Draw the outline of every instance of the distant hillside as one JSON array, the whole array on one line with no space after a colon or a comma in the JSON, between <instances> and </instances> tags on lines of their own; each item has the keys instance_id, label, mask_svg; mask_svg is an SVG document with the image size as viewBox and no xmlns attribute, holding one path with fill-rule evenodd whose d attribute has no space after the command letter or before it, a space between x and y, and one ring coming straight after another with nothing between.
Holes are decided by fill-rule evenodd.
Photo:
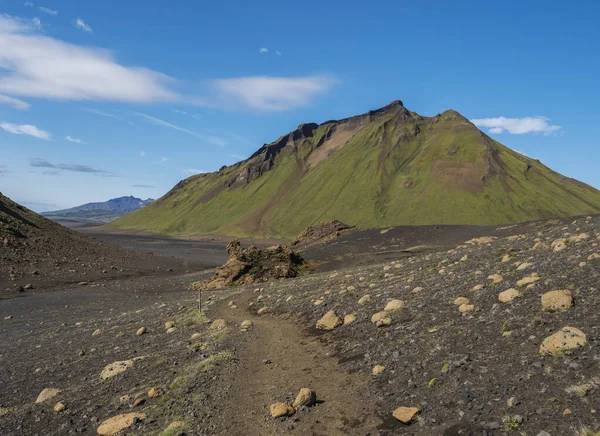
<instances>
[{"instance_id":1,"label":"distant hillside","mask_svg":"<svg viewBox=\"0 0 600 436\"><path fill-rule=\"evenodd\" d=\"M145 200L131 196L125 196L117 198L111 199L105 202L99 202L89 203L68 209L45 212L42 215L69 227L75 227L85 225L98 225L107 223L150 204L154 200L149 198Z\"/></svg>"},{"instance_id":2,"label":"distant hillside","mask_svg":"<svg viewBox=\"0 0 600 436\"><path fill-rule=\"evenodd\" d=\"M248 159L214 173L196 175L180 182L167 194L144 209L132 213L110 224L118 229L132 229L174 235L209 234L263 237L293 237L310 225L337 219L349 224L367 228L398 225L449 224L482 224L492 225L600 212L600 191L579 181L562 176L537 161L512 150L489 137L458 112L449 110L432 117L425 117L406 109L399 100L380 109L342 120L300 125L296 130L262 147Z\"/></svg>"}]
</instances>

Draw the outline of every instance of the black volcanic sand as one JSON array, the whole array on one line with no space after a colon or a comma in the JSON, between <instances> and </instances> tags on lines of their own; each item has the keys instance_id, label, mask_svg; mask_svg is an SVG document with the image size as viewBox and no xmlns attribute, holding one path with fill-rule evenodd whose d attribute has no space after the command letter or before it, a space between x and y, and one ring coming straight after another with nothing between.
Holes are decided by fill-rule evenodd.
<instances>
[{"instance_id":1,"label":"black volcanic sand","mask_svg":"<svg viewBox=\"0 0 600 436\"><path fill-rule=\"evenodd\" d=\"M121 413L140 412L147 416L123 434L158 435L173 421L183 421L188 435L272 435L295 434L350 435L468 435L537 434L543 430L553 435L573 434L584 426L600 432L600 350L597 336L600 323L600 260L593 255L600 252L600 217L525 224L507 229L461 229L454 233L433 228L360 231L313 249L322 256L308 259L331 271L202 294L187 290L187 285L213 273L190 267L220 263L217 245L124 235L100 237L134 249L164 266L135 275L89 280L88 285L62 284L49 275L40 274L37 289L0 302L0 435L36 435L95 434L101 421ZM543 339L564 326L575 326L586 333L588 344L581 349L543 358L538 351ZM288 418L270 419L268 406L275 401L292 401L302 386L316 389L319 403ZM553 289L570 289L576 305L563 313L542 313L539 296ZM340 316L355 313L358 320L329 332L314 329L317 320L330 309ZM378 329L369 319L393 297L405 301L405 309L390 314L391 326ZM109 362L139 358L130 369L103 382L99 374ZM422 410L413 423L405 426L390 416L398 406L415 406ZM499 303L498 293L513 286L523 294L512 303ZM470 299L476 310L462 315L452 301L461 295ZM46 403L34 404L43 388L58 388L62 392ZM516 281L536 271L541 279L530 289L516 286ZM468 239L491 234L502 237L487 242L458 245ZM555 253L549 246L557 237L567 238L566 249ZM127 265L125 256L115 267L134 272L139 264ZM225 329L211 329L211 322L218 317L226 321ZM164 395L149 399L147 391L160 386ZM255 323L246 333L238 328L245 318ZM370 375L375 364L386 366L381 376ZM493 285L490 274L502 274L502 283ZM58 400L65 402L65 411L52 411ZM176 330L168 334L164 323L174 321ZM359 306L358 298L370 294L372 300ZM588 237L573 243L568 238L585 233ZM347 247L359 251L342 259ZM533 264L518 272L521 261ZM146 327L147 333L137 337L139 327ZM163 269L173 261L173 272ZM532 250L537 239L543 246Z\"/></svg>"}]
</instances>

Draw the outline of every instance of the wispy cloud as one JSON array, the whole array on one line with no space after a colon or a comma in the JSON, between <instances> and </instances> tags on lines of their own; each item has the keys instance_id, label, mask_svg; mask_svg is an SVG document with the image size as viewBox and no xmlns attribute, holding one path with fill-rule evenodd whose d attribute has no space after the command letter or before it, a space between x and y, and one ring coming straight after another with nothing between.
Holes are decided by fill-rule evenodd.
<instances>
[{"instance_id":1,"label":"wispy cloud","mask_svg":"<svg viewBox=\"0 0 600 436\"><path fill-rule=\"evenodd\" d=\"M143 158L144 158L146 153L144 152L146 151L139 151L139 156Z\"/></svg>"},{"instance_id":2,"label":"wispy cloud","mask_svg":"<svg viewBox=\"0 0 600 436\"><path fill-rule=\"evenodd\" d=\"M161 157L158 161L152 162L155 164L163 164L167 162L168 160L168 158L166 157Z\"/></svg>"},{"instance_id":3,"label":"wispy cloud","mask_svg":"<svg viewBox=\"0 0 600 436\"><path fill-rule=\"evenodd\" d=\"M178 113L184 115L189 115L189 113L188 112L177 109L172 108L171 110L176 113Z\"/></svg>"},{"instance_id":4,"label":"wispy cloud","mask_svg":"<svg viewBox=\"0 0 600 436\"><path fill-rule=\"evenodd\" d=\"M174 81L167 76L144 68L123 66L116 61L111 53L105 50L75 45L42 34L28 21L0 14L0 64L5 71L0 77L0 91L12 96L25 96L61 100L97 100L131 102L170 101L180 99L179 95L167 88L167 84Z\"/></svg>"},{"instance_id":5,"label":"wispy cloud","mask_svg":"<svg viewBox=\"0 0 600 436\"><path fill-rule=\"evenodd\" d=\"M263 47L259 49L259 53L261 54L265 54L268 53L268 49Z\"/></svg>"},{"instance_id":6,"label":"wispy cloud","mask_svg":"<svg viewBox=\"0 0 600 436\"><path fill-rule=\"evenodd\" d=\"M41 21L38 17L34 17L31 21L36 28L40 29L41 27Z\"/></svg>"},{"instance_id":7,"label":"wispy cloud","mask_svg":"<svg viewBox=\"0 0 600 436\"><path fill-rule=\"evenodd\" d=\"M275 53L277 56L281 56L281 52L280 51L276 51Z\"/></svg>"},{"instance_id":8,"label":"wispy cloud","mask_svg":"<svg viewBox=\"0 0 600 436\"><path fill-rule=\"evenodd\" d=\"M131 185L131 187L138 188L154 188L156 187L152 185L138 184L133 184L135 185Z\"/></svg>"},{"instance_id":9,"label":"wispy cloud","mask_svg":"<svg viewBox=\"0 0 600 436\"><path fill-rule=\"evenodd\" d=\"M84 21L84 20L78 17L75 21L74 23L75 27L85 32L92 33L93 31L91 27L87 24Z\"/></svg>"},{"instance_id":10,"label":"wispy cloud","mask_svg":"<svg viewBox=\"0 0 600 436\"><path fill-rule=\"evenodd\" d=\"M138 112L134 112L134 115L141 117L149 123L168 128L174 130L182 132L195 137L206 141L219 146L223 146L227 143L221 138L217 137L203 134L192 131L173 124L161 119L142 113Z\"/></svg>"},{"instance_id":11,"label":"wispy cloud","mask_svg":"<svg viewBox=\"0 0 600 436\"><path fill-rule=\"evenodd\" d=\"M92 113L103 117L110 118L128 123L130 125L134 125L133 122L127 120L123 118L113 114L99 110L95 109L87 108L86 108L82 110Z\"/></svg>"},{"instance_id":12,"label":"wispy cloud","mask_svg":"<svg viewBox=\"0 0 600 436\"><path fill-rule=\"evenodd\" d=\"M3 95L0 94L0 104L7 104L11 106L16 109L23 110L29 109L31 106L30 104L21 100Z\"/></svg>"},{"instance_id":13,"label":"wispy cloud","mask_svg":"<svg viewBox=\"0 0 600 436\"><path fill-rule=\"evenodd\" d=\"M19 125L8 123L0 123L0 129L1 129L10 133L20 135L27 135L35 137L40 139L49 140L51 136L48 132L37 128L36 126L27 124L23 125Z\"/></svg>"},{"instance_id":14,"label":"wispy cloud","mask_svg":"<svg viewBox=\"0 0 600 436\"><path fill-rule=\"evenodd\" d=\"M203 170L197 169L186 169L182 171L183 173L191 175L207 173L208 172Z\"/></svg>"},{"instance_id":15,"label":"wispy cloud","mask_svg":"<svg viewBox=\"0 0 600 436\"><path fill-rule=\"evenodd\" d=\"M33 7L35 6L33 2L29 1L25 1L24 4L24 6L29 7Z\"/></svg>"},{"instance_id":16,"label":"wispy cloud","mask_svg":"<svg viewBox=\"0 0 600 436\"><path fill-rule=\"evenodd\" d=\"M39 10L46 13L50 15L56 16L58 15L58 11L57 10L53 10L49 8L39 6Z\"/></svg>"},{"instance_id":17,"label":"wispy cloud","mask_svg":"<svg viewBox=\"0 0 600 436\"><path fill-rule=\"evenodd\" d=\"M261 76L263 77L247 77L217 80L212 82L214 88L220 101L226 102L232 105L242 105L249 108L263 110L285 110L308 106L316 96L325 92L335 85L335 80L325 76L311 76L291 78Z\"/></svg>"},{"instance_id":18,"label":"wispy cloud","mask_svg":"<svg viewBox=\"0 0 600 436\"><path fill-rule=\"evenodd\" d=\"M73 138L70 136L66 136L65 138L67 141L79 144L86 144L85 142L78 138Z\"/></svg>"},{"instance_id":19,"label":"wispy cloud","mask_svg":"<svg viewBox=\"0 0 600 436\"><path fill-rule=\"evenodd\" d=\"M91 166L79 164L69 164L67 163L53 164L44 159L32 158L30 161L30 166L38 168L48 168L68 171L88 173L99 173L110 174L109 172L101 169L96 168Z\"/></svg>"},{"instance_id":20,"label":"wispy cloud","mask_svg":"<svg viewBox=\"0 0 600 436\"><path fill-rule=\"evenodd\" d=\"M470 120L477 126L483 128L488 128L489 133L494 134L500 134L506 132L516 135L534 133L543 133L545 136L556 132L562 129L562 127L557 125L552 125L549 123L550 119L542 116L537 116L535 117L513 118L500 117L492 118L476 119Z\"/></svg>"}]
</instances>

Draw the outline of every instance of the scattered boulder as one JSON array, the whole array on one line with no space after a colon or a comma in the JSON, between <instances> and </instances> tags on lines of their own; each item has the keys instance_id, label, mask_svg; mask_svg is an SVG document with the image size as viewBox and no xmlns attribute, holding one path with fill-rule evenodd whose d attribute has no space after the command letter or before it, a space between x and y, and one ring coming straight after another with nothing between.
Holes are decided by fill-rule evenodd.
<instances>
[{"instance_id":1,"label":"scattered boulder","mask_svg":"<svg viewBox=\"0 0 600 436\"><path fill-rule=\"evenodd\" d=\"M300 248L305 249L312 246L324 243L352 231L356 228L339 221L334 220L329 222L310 226L304 231L292 242L291 246L295 248Z\"/></svg>"},{"instance_id":2,"label":"scattered boulder","mask_svg":"<svg viewBox=\"0 0 600 436\"><path fill-rule=\"evenodd\" d=\"M396 409L392 412L393 417L405 424L411 423L416 416L420 413L420 409L416 407L400 407Z\"/></svg>"},{"instance_id":3,"label":"scattered boulder","mask_svg":"<svg viewBox=\"0 0 600 436\"><path fill-rule=\"evenodd\" d=\"M292 416L295 412L293 406L288 403L282 402L277 402L270 405L270 413L272 418L276 418L288 416Z\"/></svg>"},{"instance_id":4,"label":"scattered boulder","mask_svg":"<svg viewBox=\"0 0 600 436\"><path fill-rule=\"evenodd\" d=\"M532 266L533 264L526 262L524 262L518 265L520 266L517 267L517 271L521 271L526 269Z\"/></svg>"},{"instance_id":5,"label":"scattered boulder","mask_svg":"<svg viewBox=\"0 0 600 436\"><path fill-rule=\"evenodd\" d=\"M316 322L316 328L322 330L332 330L340 326L343 322L341 318L337 316L333 310L328 311L321 319Z\"/></svg>"},{"instance_id":6,"label":"scattered boulder","mask_svg":"<svg viewBox=\"0 0 600 436\"><path fill-rule=\"evenodd\" d=\"M542 306L542 310L546 312L555 312L564 311L572 307L573 303L572 292L569 290L554 290L546 293L542 295L541 300Z\"/></svg>"},{"instance_id":7,"label":"scattered boulder","mask_svg":"<svg viewBox=\"0 0 600 436\"><path fill-rule=\"evenodd\" d=\"M580 348L587 344L587 339L585 334L579 329L567 326L562 328L558 331L545 339L541 345L539 350L541 355L554 355L562 351L568 351Z\"/></svg>"},{"instance_id":8,"label":"scattered boulder","mask_svg":"<svg viewBox=\"0 0 600 436\"><path fill-rule=\"evenodd\" d=\"M123 430L146 418L146 414L135 412L130 413L122 414L113 417L106 420L98 427L97 432L99 435L108 436L116 435Z\"/></svg>"},{"instance_id":9,"label":"scattered boulder","mask_svg":"<svg viewBox=\"0 0 600 436\"><path fill-rule=\"evenodd\" d=\"M45 402L53 398L61 392L61 390L60 389L52 388L44 388L38 396L36 400L36 404L40 404Z\"/></svg>"},{"instance_id":10,"label":"scattered boulder","mask_svg":"<svg viewBox=\"0 0 600 436\"><path fill-rule=\"evenodd\" d=\"M503 303L506 303L511 302L515 299L521 296L520 292L513 288L509 288L511 289L506 290L498 294L498 300Z\"/></svg>"},{"instance_id":11,"label":"scattered boulder","mask_svg":"<svg viewBox=\"0 0 600 436\"><path fill-rule=\"evenodd\" d=\"M377 313L372 316L371 321L373 323L378 327L382 327L391 325L391 318L389 317L389 313L385 311L382 311Z\"/></svg>"},{"instance_id":12,"label":"scattered boulder","mask_svg":"<svg viewBox=\"0 0 600 436\"><path fill-rule=\"evenodd\" d=\"M140 336L146 333L146 328L144 327L139 328L136 332L136 335L139 336Z\"/></svg>"},{"instance_id":13,"label":"scattered boulder","mask_svg":"<svg viewBox=\"0 0 600 436\"><path fill-rule=\"evenodd\" d=\"M525 277L518 281L517 282L517 286L521 287L524 286L528 285L533 284L539 280L540 280L540 278L537 273L536 274L535 272L530 275Z\"/></svg>"},{"instance_id":14,"label":"scattered boulder","mask_svg":"<svg viewBox=\"0 0 600 436\"><path fill-rule=\"evenodd\" d=\"M176 327L172 327L168 329L167 329L166 333L168 334L175 333L173 332L177 331L177 328Z\"/></svg>"},{"instance_id":15,"label":"scattered boulder","mask_svg":"<svg viewBox=\"0 0 600 436\"><path fill-rule=\"evenodd\" d=\"M243 329L247 329L253 326L253 322L250 320L244 320L241 324L241 328Z\"/></svg>"},{"instance_id":16,"label":"scattered boulder","mask_svg":"<svg viewBox=\"0 0 600 436\"><path fill-rule=\"evenodd\" d=\"M240 240L236 239L229 242L227 249L229 257L228 261L216 270L215 275L210 279L192 284L193 289L221 289L227 286L263 282L271 279L290 278L298 276L305 265L304 259L289 247L279 245L262 249L252 246L246 249L241 248Z\"/></svg>"},{"instance_id":17,"label":"scattered boulder","mask_svg":"<svg viewBox=\"0 0 600 436\"><path fill-rule=\"evenodd\" d=\"M316 393L314 390L307 388L301 388L292 405L292 407L296 410L303 406L310 407L316 404Z\"/></svg>"},{"instance_id":18,"label":"scattered boulder","mask_svg":"<svg viewBox=\"0 0 600 436\"><path fill-rule=\"evenodd\" d=\"M105 380L113 377L119 374L124 372L130 368L134 366L134 360L126 360L124 361L117 361L107 365L103 370L100 375L100 380Z\"/></svg>"},{"instance_id":19,"label":"scattered boulder","mask_svg":"<svg viewBox=\"0 0 600 436\"><path fill-rule=\"evenodd\" d=\"M386 305L384 309L385 312L392 312L402 310L405 306L405 302L401 300L395 299L391 299Z\"/></svg>"},{"instance_id":20,"label":"scattered boulder","mask_svg":"<svg viewBox=\"0 0 600 436\"><path fill-rule=\"evenodd\" d=\"M54 409L53 409L55 413L59 413L65 410L66 408L66 404L65 406L64 402L58 402L54 407Z\"/></svg>"},{"instance_id":21,"label":"scattered boulder","mask_svg":"<svg viewBox=\"0 0 600 436\"><path fill-rule=\"evenodd\" d=\"M503 276L499 274L491 274L493 275L489 275L487 279L492 280L492 283L497 284L502 282L503 280Z\"/></svg>"},{"instance_id":22,"label":"scattered boulder","mask_svg":"<svg viewBox=\"0 0 600 436\"><path fill-rule=\"evenodd\" d=\"M476 292L481 290L484 289L484 286L480 284L476 285L471 289L472 292Z\"/></svg>"},{"instance_id":23,"label":"scattered boulder","mask_svg":"<svg viewBox=\"0 0 600 436\"><path fill-rule=\"evenodd\" d=\"M172 434L174 435L178 435L184 430L186 426L185 422L181 421L174 421L170 423L168 427L164 430L163 435L168 435Z\"/></svg>"},{"instance_id":24,"label":"scattered boulder","mask_svg":"<svg viewBox=\"0 0 600 436\"><path fill-rule=\"evenodd\" d=\"M567 248L566 241L564 238L561 238L557 239L551 243L551 248L552 248L554 252L559 252Z\"/></svg>"},{"instance_id":25,"label":"scattered boulder","mask_svg":"<svg viewBox=\"0 0 600 436\"><path fill-rule=\"evenodd\" d=\"M267 307L264 307L260 308L257 312L258 315L261 315L268 312L268 308Z\"/></svg>"},{"instance_id":26,"label":"scattered boulder","mask_svg":"<svg viewBox=\"0 0 600 436\"><path fill-rule=\"evenodd\" d=\"M96 329L92 334L92 336L96 336L101 334L102 332L102 330L100 329Z\"/></svg>"},{"instance_id":27,"label":"scattered boulder","mask_svg":"<svg viewBox=\"0 0 600 436\"><path fill-rule=\"evenodd\" d=\"M175 322L171 321L167 321L165 324L165 329L167 329L167 330L171 328L175 327Z\"/></svg>"},{"instance_id":28,"label":"scattered boulder","mask_svg":"<svg viewBox=\"0 0 600 436\"><path fill-rule=\"evenodd\" d=\"M582 234L570 236L568 240L568 242L572 243L576 243L581 242L585 240L590 238L590 235L586 233L580 233Z\"/></svg>"}]
</instances>

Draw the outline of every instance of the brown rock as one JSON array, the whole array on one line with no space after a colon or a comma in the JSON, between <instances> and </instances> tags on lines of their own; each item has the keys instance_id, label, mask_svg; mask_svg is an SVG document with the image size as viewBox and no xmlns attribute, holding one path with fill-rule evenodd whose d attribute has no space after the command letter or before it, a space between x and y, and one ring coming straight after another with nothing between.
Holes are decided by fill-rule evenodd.
<instances>
[{"instance_id":1,"label":"brown rock","mask_svg":"<svg viewBox=\"0 0 600 436\"><path fill-rule=\"evenodd\" d=\"M365 295L358 300L358 304L360 304L361 305L371 301L372 298L371 295L367 295L369 294Z\"/></svg>"},{"instance_id":2,"label":"brown rock","mask_svg":"<svg viewBox=\"0 0 600 436\"><path fill-rule=\"evenodd\" d=\"M45 402L53 398L61 392L61 390L60 389L52 388L45 388L45 389L41 391L36 400L36 404L44 403Z\"/></svg>"},{"instance_id":3,"label":"brown rock","mask_svg":"<svg viewBox=\"0 0 600 436\"><path fill-rule=\"evenodd\" d=\"M171 321L167 321L165 324L165 329L169 329L175 327L175 322Z\"/></svg>"},{"instance_id":4,"label":"brown rock","mask_svg":"<svg viewBox=\"0 0 600 436\"><path fill-rule=\"evenodd\" d=\"M267 312L268 310L268 308L267 307L263 307L261 308L257 311L258 316L259 315L261 315Z\"/></svg>"},{"instance_id":5,"label":"brown rock","mask_svg":"<svg viewBox=\"0 0 600 436\"><path fill-rule=\"evenodd\" d=\"M215 330L219 330L225 328L226 328L227 324L226 320L222 319L215 319L212 323L210 327L211 329Z\"/></svg>"},{"instance_id":6,"label":"brown rock","mask_svg":"<svg viewBox=\"0 0 600 436\"><path fill-rule=\"evenodd\" d=\"M357 318L355 314L348 314L344 316L343 324L346 325L350 324L356 320Z\"/></svg>"},{"instance_id":7,"label":"brown rock","mask_svg":"<svg viewBox=\"0 0 600 436\"><path fill-rule=\"evenodd\" d=\"M405 306L405 302L401 300L395 299L391 299L386 305L383 311L390 312L402 310Z\"/></svg>"},{"instance_id":8,"label":"brown rock","mask_svg":"<svg viewBox=\"0 0 600 436\"><path fill-rule=\"evenodd\" d=\"M504 291L500 293L499 292L498 299L499 301L505 303L511 302L518 297L521 296L520 292L513 288Z\"/></svg>"},{"instance_id":9,"label":"brown rock","mask_svg":"<svg viewBox=\"0 0 600 436\"><path fill-rule=\"evenodd\" d=\"M458 297L454 300L453 304L459 306L463 305L464 304L469 304L469 299L465 297Z\"/></svg>"},{"instance_id":10,"label":"brown rock","mask_svg":"<svg viewBox=\"0 0 600 436\"><path fill-rule=\"evenodd\" d=\"M273 418L277 418L287 416L291 416L295 413L295 409L289 403L281 402L277 402L270 405L270 413Z\"/></svg>"},{"instance_id":11,"label":"brown rock","mask_svg":"<svg viewBox=\"0 0 600 436\"><path fill-rule=\"evenodd\" d=\"M503 276L499 274L493 274L488 276L488 279L492 280L492 283L501 283L503 280Z\"/></svg>"},{"instance_id":12,"label":"brown rock","mask_svg":"<svg viewBox=\"0 0 600 436\"><path fill-rule=\"evenodd\" d=\"M54 407L54 412L58 413L64 411L66 408L65 404L62 402L58 402Z\"/></svg>"},{"instance_id":13,"label":"brown rock","mask_svg":"<svg viewBox=\"0 0 600 436\"><path fill-rule=\"evenodd\" d=\"M97 432L99 435L108 436L116 435L121 431L131 426L139 420L143 420L146 418L146 414L134 412L132 413L121 414L106 420L98 427Z\"/></svg>"},{"instance_id":14,"label":"brown rock","mask_svg":"<svg viewBox=\"0 0 600 436\"><path fill-rule=\"evenodd\" d=\"M541 345L539 350L541 355L553 355L559 352L574 350L582 347L587 344L587 339L585 334L579 329L567 326L562 328L558 331L545 339Z\"/></svg>"},{"instance_id":15,"label":"brown rock","mask_svg":"<svg viewBox=\"0 0 600 436\"><path fill-rule=\"evenodd\" d=\"M525 277L518 281L517 282L517 286L521 287L524 286L528 285L533 284L539 280L540 280L540 278L537 273L536 274L535 272L530 275Z\"/></svg>"},{"instance_id":16,"label":"brown rock","mask_svg":"<svg viewBox=\"0 0 600 436\"><path fill-rule=\"evenodd\" d=\"M162 388L157 386L156 387L152 387L148 392L147 394L149 398L157 398L163 395L164 392Z\"/></svg>"},{"instance_id":17,"label":"brown rock","mask_svg":"<svg viewBox=\"0 0 600 436\"><path fill-rule=\"evenodd\" d=\"M393 411L393 416L400 421L405 424L409 424L416 416L420 411L420 409L415 407L399 407Z\"/></svg>"},{"instance_id":18,"label":"brown rock","mask_svg":"<svg viewBox=\"0 0 600 436\"><path fill-rule=\"evenodd\" d=\"M385 367L381 365L375 365L372 369L372 374L376 376L382 373L385 369Z\"/></svg>"},{"instance_id":19,"label":"brown rock","mask_svg":"<svg viewBox=\"0 0 600 436\"><path fill-rule=\"evenodd\" d=\"M100 375L100 379L103 380L113 377L125 371L134 366L134 360L128 360L124 361L117 361L110 364L106 366L103 370Z\"/></svg>"},{"instance_id":20,"label":"brown rock","mask_svg":"<svg viewBox=\"0 0 600 436\"><path fill-rule=\"evenodd\" d=\"M572 292L569 290L554 290L546 293L542 295L541 299L542 305L542 310L546 312L553 312L564 311L572 307L573 303Z\"/></svg>"},{"instance_id":21,"label":"brown rock","mask_svg":"<svg viewBox=\"0 0 600 436\"><path fill-rule=\"evenodd\" d=\"M325 314L321 319L316 322L316 328L322 330L332 330L342 325L342 319L336 315L334 311L331 310Z\"/></svg>"},{"instance_id":22,"label":"brown rock","mask_svg":"<svg viewBox=\"0 0 600 436\"><path fill-rule=\"evenodd\" d=\"M475 306L473 305L467 304L463 304L459 306L459 310L461 313L472 312L475 310Z\"/></svg>"},{"instance_id":23,"label":"brown rock","mask_svg":"<svg viewBox=\"0 0 600 436\"><path fill-rule=\"evenodd\" d=\"M144 327L139 328L136 332L136 335L139 336L140 336L146 333L146 328Z\"/></svg>"},{"instance_id":24,"label":"brown rock","mask_svg":"<svg viewBox=\"0 0 600 436\"><path fill-rule=\"evenodd\" d=\"M376 313L372 316L371 321L373 323L378 327L390 326L391 322L391 318L389 317L389 313L385 311L384 311Z\"/></svg>"},{"instance_id":25,"label":"brown rock","mask_svg":"<svg viewBox=\"0 0 600 436\"><path fill-rule=\"evenodd\" d=\"M251 328L249 327L253 326L253 322L250 320L244 320L241 324L241 328L246 329Z\"/></svg>"},{"instance_id":26,"label":"brown rock","mask_svg":"<svg viewBox=\"0 0 600 436\"><path fill-rule=\"evenodd\" d=\"M314 390L307 388L301 388L296 398L293 403L292 407L296 410L303 406L310 407L316 404L316 393Z\"/></svg>"},{"instance_id":27,"label":"brown rock","mask_svg":"<svg viewBox=\"0 0 600 436\"><path fill-rule=\"evenodd\" d=\"M566 244L566 240L563 238L559 238L552 242L551 247L552 248L554 252L559 252L565 249L566 249L567 245Z\"/></svg>"}]
</instances>

